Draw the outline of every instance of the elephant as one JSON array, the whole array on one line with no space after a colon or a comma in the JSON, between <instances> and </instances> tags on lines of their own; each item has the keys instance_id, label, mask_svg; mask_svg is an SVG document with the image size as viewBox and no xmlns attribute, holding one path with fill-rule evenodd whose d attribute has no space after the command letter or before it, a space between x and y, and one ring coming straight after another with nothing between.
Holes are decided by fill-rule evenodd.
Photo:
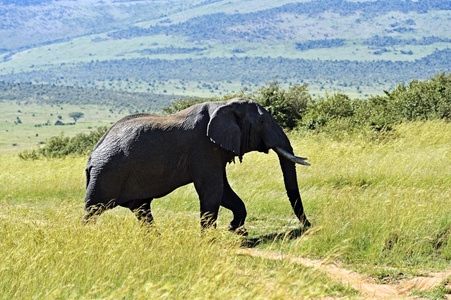
<instances>
[{"instance_id":1,"label":"elephant","mask_svg":"<svg viewBox=\"0 0 451 300\"><path fill-rule=\"evenodd\" d=\"M227 101L207 102L197 104L171 115L155 115L142 113L130 115L123 118L109 128L93 149L86 166L86 187L84 219L87 223L92 217L118 205L130 209L142 223L152 224L151 203L153 199L163 197L179 187L193 183L200 200L200 221L202 230L216 225L219 208L222 206L232 211L234 217L227 228L236 233L243 229L247 213L244 203L229 185L226 172L226 165L234 161L237 156L241 162L244 154L251 151L267 153L271 149L277 153L282 171L287 195L296 216L304 228L311 225L305 214L298 188L295 164L309 165L306 158L295 156L291 145L287 136L268 111L254 101L241 98L235 98Z\"/></svg>"}]
</instances>

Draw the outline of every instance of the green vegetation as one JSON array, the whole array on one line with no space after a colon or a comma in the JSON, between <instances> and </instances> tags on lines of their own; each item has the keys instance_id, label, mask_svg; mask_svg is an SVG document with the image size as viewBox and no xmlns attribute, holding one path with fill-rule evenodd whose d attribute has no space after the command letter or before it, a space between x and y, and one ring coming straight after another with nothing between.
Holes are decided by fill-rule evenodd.
<instances>
[{"instance_id":1,"label":"green vegetation","mask_svg":"<svg viewBox=\"0 0 451 300\"><path fill-rule=\"evenodd\" d=\"M352 297L356 293L325 277L322 272L298 266L287 260L273 260L236 254L241 242L225 229L232 216L228 210L221 209L218 228L203 238L199 237L199 209L196 193L191 184L153 202L153 210L160 236L140 227L132 213L125 209L116 208L103 214L95 225L81 226L85 183L84 170L87 156L23 161L14 155L1 155L0 160L3 170L0 174L0 200L2 211L0 215L0 251L3 259L0 263L0 294L6 298L66 298L70 297L107 298L142 298L157 297L194 298L208 296L244 298ZM313 222L313 228L297 239L264 240L258 247L301 256L323 257L344 262L351 268L388 282L422 273L426 270L441 270L449 268L451 257L451 207L449 203L451 168L450 161L451 123L436 120L411 122L394 125L397 138L374 141L357 134L338 140L326 135L292 131L290 136L295 152L308 157L313 167L298 169L298 179L307 214ZM248 153L242 163L228 165L229 182L248 207L247 227L253 239L273 232L284 233L299 226L286 197L277 156L272 154Z\"/></svg>"},{"instance_id":2,"label":"green vegetation","mask_svg":"<svg viewBox=\"0 0 451 300\"><path fill-rule=\"evenodd\" d=\"M158 111L168 102L181 96L156 94L148 91L144 93L115 91L113 90L87 88L68 86L49 85L41 84L33 84L29 82L14 83L0 82L0 101L15 101L18 105L22 104L26 105L35 103L61 106L65 104L76 105L85 105L89 104L94 105L111 106L114 110L123 109L130 113L136 112L144 110L149 111Z\"/></svg>"},{"instance_id":3,"label":"green vegetation","mask_svg":"<svg viewBox=\"0 0 451 300\"><path fill-rule=\"evenodd\" d=\"M58 136L51 137L46 143L44 147L39 148L36 150L25 150L18 155L22 159L38 159L43 157L50 158L54 158L63 157L69 155L87 155L91 153L94 147L100 139L107 131L107 127L102 127L92 131L88 134L80 133L71 138L63 135L62 133Z\"/></svg>"},{"instance_id":4,"label":"green vegetation","mask_svg":"<svg viewBox=\"0 0 451 300\"><path fill-rule=\"evenodd\" d=\"M427 77L445 71L451 70L451 62L447 59L451 54L451 49L447 48L442 50L437 50L431 54L420 59L410 62L396 61L392 62L377 60L360 62L352 60L313 60L285 58L259 57L202 58L178 59L155 59L147 58L115 59L73 64L60 65L39 70L0 76L0 80L27 81L69 85L96 86L111 88L113 84L119 89L134 90L136 86L145 91L153 89L155 79L170 86L176 85L171 80L178 79L179 88L184 88L180 82L201 82L209 84L227 81L234 82L240 82L246 86L260 85L266 82L277 80L285 84L294 83L315 83L321 91L325 86L342 88L351 86L361 94L373 85L381 89L386 89L400 82L406 82L421 75ZM165 93L167 88L160 87L160 92ZM318 84L318 78L322 83Z\"/></svg>"},{"instance_id":5,"label":"green vegetation","mask_svg":"<svg viewBox=\"0 0 451 300\"><path fill-rule=\"evenodd\" d=\"M82 118L85 115L81 112L71 112L70 114L69 112L69 117L73 118L74 119L74 123L76 123L78 119Z\"/></svg>"},{"instance_id":6,"label":"green vegetation","mask_svg":"<svg viewBox=\"0 0 451 300\"><path fill-rule=\"evenodd\" d=\"M307 84L315 94L330 90L367 96L377 91L392 89L400 82L406 83L414 78L423 80L438 73L451 71L450 56L451 35L448 29L450 5L445 1L367 1L318 0L313 1L275 0L251 0L244 2L237 0L200 1L123 1L117 2L87 0L76 6L67 6L58 1L31 1L26 5L0 5L0 11L9 18L0 19L0 79L5 81L42 83L108 89L162 93L191 96L198 95L226 94L243 86L260 86L277 79L284 85ZM213 87L207 90L204 85Z\"/></svg>"},{"instance_id":7,"label":"green vegetation","mask_svg":"<svg viewBox=\"0 0 451 300\"><path fill-rule=\"evenodd\" d=\"M298 124L299 120L301 120L303 115L307 112L307 108L313 99L307 91L307 85L296 85L292 86L286 91L282 89L277 83L271 83L269 86L260 88L257 95L251 98L258 102L270 112L278 124L284 128L291 129L295 128Z\"/></svg>"},{"instance_id":8,"label":"green vegetation","mask_svg":"<svg viewBox=\"0 0 451 300\"><path fill-rule=\"evenodd\" d=\"M397 88L390 92L386 91L384 96L372 96L365 100L353 99L343 93L326 94L325 98L313 97L307 92L308 85L294 85L285 90L276 82L271 83L267 86L258 88L255 92L243 90L220 97L211 97L207 98L193 97L176 100L162 109L164 113L174 113L197 103L208 101L222 101L237 97L243 97L255 100L267 109L281 126L287 129L312 130L329 134L337 138L357 132L371 138L377 139L396 134L393 129L395 124L407 121L444 119L449 121L451 117L451 74L442 73L424 81L413 80L406 85L399 84ZM61 135L52 137L45 146L41 145L38 149L21 153L21 157L25 159L36 159L40 157L58 157L70 154L86 154L90 152L102 134L106 131L106 127L93 132L88 135L81 133L72 138ZM23 126L21 119L18 115L14 121L14 127ZM59 118L54 125L65 125ZM51 125L49 120L45 126Z\"/></svg>"},{"instance_id":9,"label":"green vegetation","mask_svg":"<svg viewBox=\"0 0 451 300\"><path fill-rule=\"evenodd\" d=\"M17 101L0 101L1 120L0 125L0 154L16 153L20 150L36 148L36 145L43 147L48 140L63 133L66 137L73 137L80 133L88 133L101 127L110 127L114 122L127 115L136 111L136 110L129 111L128 108L120 108L108 106L88 104L84 105L34 103L26 103L23 98ZM79 120L74 124L68 113L75 111L79 111L84 113L84 117Z\"/></svg>"},{"instance_id":10,"label":"green vegetation","mask_svg":"<svg viewBox=\"0 0 451 300\"><path fill-rule=\"evenodd\" d=\"M299 127L312 130L323 131L349 132L355 129L366 131L371 130L391 130L394 124L406 121L422 120L451 119L451 74L442 73L424 81L413 80L406 85L401 83L391 92L385 91L385 96L372 96L365 100L353 99L343 93L326 94L325 98L318 97L314 98L307 92L307 85L294 85L285 90L276 82L271 83L267 86L259 88L256 92L248 92L242 91L221 97L213 97L205 99L195 98L184 99L173 101L170 106L162 110L167 113L173 113L199 102L206 101L216 101L227 100L236 96L252 99L258 102L268 110L282 127L289 129Z\"/></svg>"}]
</instances>

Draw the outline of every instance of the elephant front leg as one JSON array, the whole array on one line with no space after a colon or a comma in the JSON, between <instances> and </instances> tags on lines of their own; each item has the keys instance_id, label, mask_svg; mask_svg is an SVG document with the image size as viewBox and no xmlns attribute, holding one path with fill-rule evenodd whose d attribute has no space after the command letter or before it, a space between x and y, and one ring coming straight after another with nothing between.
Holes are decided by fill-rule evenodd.
<instances>
[{"instance_id":1,"label":"elephant front leg","mask_svg":"<svg viewBox=\"0 0 451 300\"><path fill-rule=\"evenodd\" d=\"M142 224L152 225L154 222L153 215L152 217L150 205L152 203L150 202L151 201L147 202L138 208L134 210L133 211L139 222L144 223Z\"/></svg>"},{"instance_id":2,"label":"elephant front leg","mask_svg":"<svg viewBox=\"0 0 451 300\"><path fill-rule=\"evenodd\" d=\"M204 230L212 227L216 229L216 223L218 215L219 208L219 204L217 208L212 206L211 207L207 207L207 205L201 205L201 222L200 220L202 230Z\"/></svg>"},{"instance_id":3,"label":"elephant front leg","mask_svg":"<svg viewBox=\"0 0 451 300\"><path fill-rule=\"evenodd\" d=\"M244 225L245 219L247 215L245 206L243 202L240 198L232 189L229 184L224 172L224 188L222 200L221 205L226 208L232 211L234 216L232 220L229 225L229 230L237 234L247 236L247 231Z\"/></svg>"},{"instance_id":4,"label":"elephant front leg","mask_svg":"<svg viewBox=\"0 0 451 300\"><path fill-rule=\"evenodd\" d=\"M153 225L154 221L153 217L151 213L151 204L152 198L148 198L150 199L137 200L133 200L126 203L122 204L122 206L129 208L135 215L140 223L143 224L149 225Z\"/></svg>"}]
</instances>

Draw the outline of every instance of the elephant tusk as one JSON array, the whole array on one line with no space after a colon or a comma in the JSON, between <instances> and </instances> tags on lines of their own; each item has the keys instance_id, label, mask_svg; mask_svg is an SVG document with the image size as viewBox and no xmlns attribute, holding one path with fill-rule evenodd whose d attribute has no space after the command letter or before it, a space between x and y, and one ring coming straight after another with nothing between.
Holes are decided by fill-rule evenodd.
<instances>
[{"instance_id":1,"label":"elephant tusk","mask_svg":"<svg viewBox=\"0 0 451 300\"><path fill-rule=\"evenodd\" d=\"M298 157L291 154L287 151L284 149L280 147L275 147L274 150L275 152L289 160L295 163L297 163L303 165L310 166L310 164L304 161L308 159L305 157Z\"/></svg>"}]
</instances>

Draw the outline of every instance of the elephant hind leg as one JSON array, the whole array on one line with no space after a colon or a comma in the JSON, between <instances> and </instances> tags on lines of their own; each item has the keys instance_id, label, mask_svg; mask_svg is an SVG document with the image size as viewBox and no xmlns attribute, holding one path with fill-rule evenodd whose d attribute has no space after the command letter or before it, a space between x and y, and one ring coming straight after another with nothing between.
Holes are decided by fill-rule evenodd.
<instances>
[{"instance_id":1,"label":"elephant hind leg","mask_svg":"<svg viewBox=\"0 0 451 300\"><path fill-rule=\"evenodd\" d=\"M105 211L105 210L113 208L116 206L116 199L112 197L105 197L101 192L99 188L92 179L86 189L85 202L85 206L83 220L86 223L90 221L93 217L97 217Z\"/></svg>"},{"instance_id":2,"label":"elephant hind leg","mask_svg":"<svg viewBox=\"0 0 451 300\"><path fill-rule=\"evenodd\" d=\"M138 220L140 222L144 224L153 224L154 220L152 215L151 212L151 204L152 198L148 199L138 200L133 200L126 203L122 205L128 208L134 213Z\"/></svg>"},{"instance_id":3,"label":"elephant hind leg","mask_svg":"<svg viewBox=\"0 0 451 300\"><path fill-rule=\"evenodd\" d=\"M99 204L91 205L86 205L84 211L83 218L82 222L85 224L97 219L98 216L108 209L108 206L100 203Z\"/></svg>"}]
</instances>

